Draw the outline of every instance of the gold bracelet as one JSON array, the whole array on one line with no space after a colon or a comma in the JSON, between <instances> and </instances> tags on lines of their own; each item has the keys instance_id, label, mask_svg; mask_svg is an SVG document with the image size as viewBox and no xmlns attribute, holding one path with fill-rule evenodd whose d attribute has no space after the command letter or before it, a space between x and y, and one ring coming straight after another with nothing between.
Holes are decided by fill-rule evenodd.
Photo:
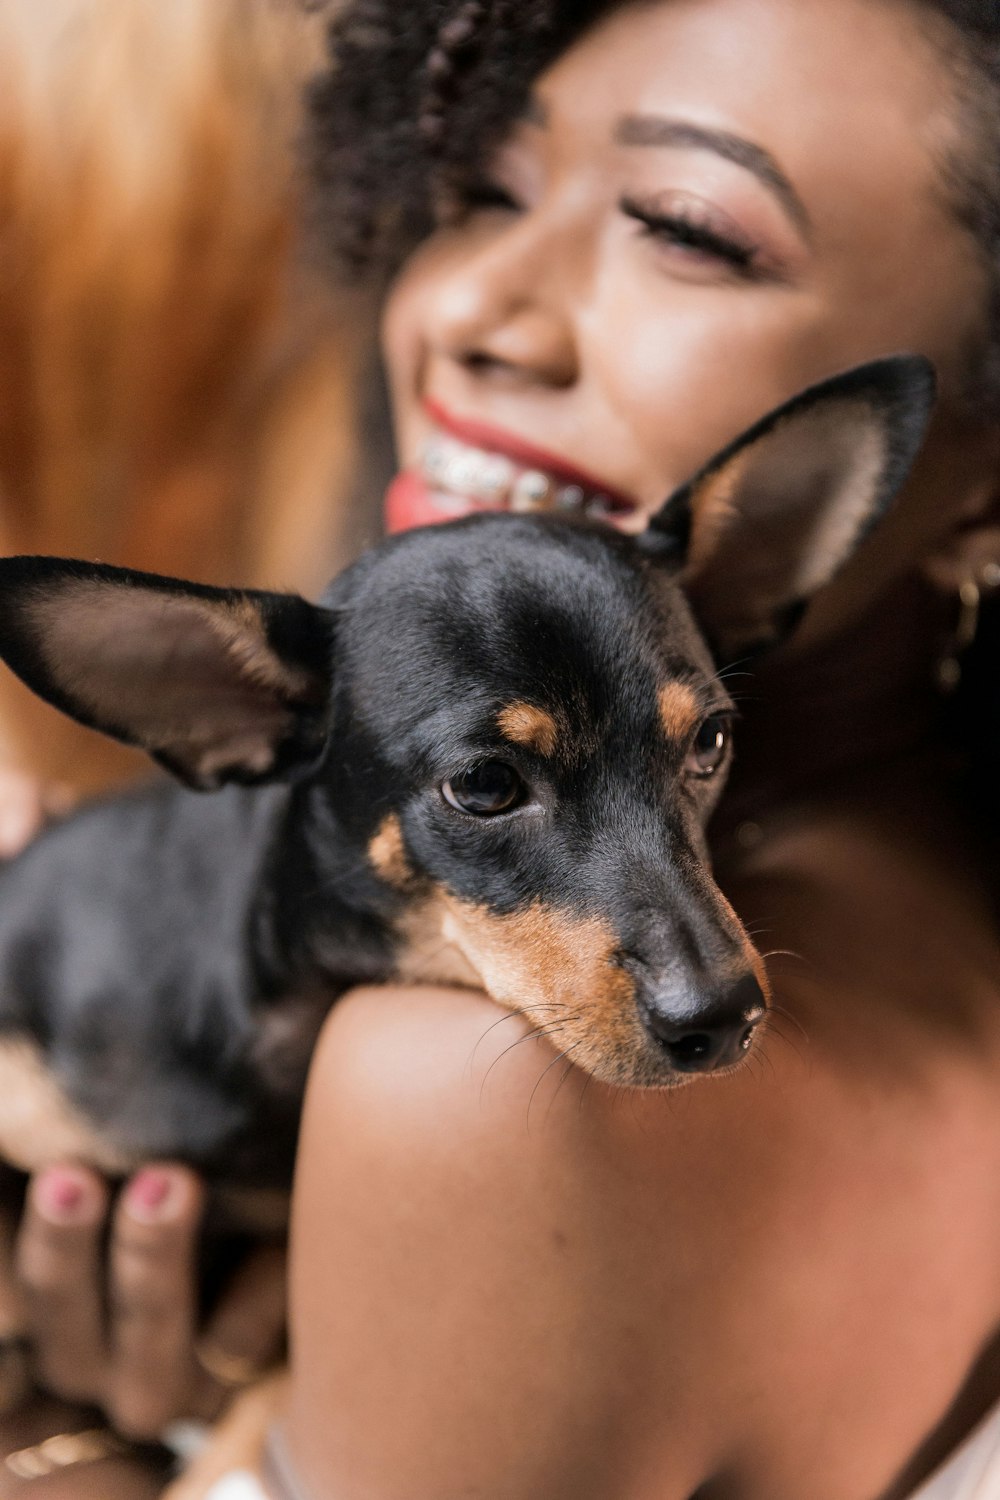
<instances>
[{"instance_id":1,"label":"gold bracelet","mask_svg":"<svg viewBox=\"0 0 1000 1500\"><path fill-rule=\"evenodd\" d=\"M131 1445L107 1428L95 1428L74 1432L54 1434L40 1443L9 1453L4 1460L5 1467L18 1478L27 1480L43 1477L56 1471L113 1457L125 1455L132 1451Z\"/></svg>"},{"instance_id":2,"label":"gold bracelet","mask_svg":"<svg viewBox=\"0 0 1000 1500\"><path fill-rule=\"evenodd\" d=\"M273 1362L263 1364L227 1350L210 1339L202 1338L195 1346L194 1352L195 1360L202 1370L220 1386L228 1390L239 1390L259 1380L273 1367Z\"/></svg>"}]
</instances>

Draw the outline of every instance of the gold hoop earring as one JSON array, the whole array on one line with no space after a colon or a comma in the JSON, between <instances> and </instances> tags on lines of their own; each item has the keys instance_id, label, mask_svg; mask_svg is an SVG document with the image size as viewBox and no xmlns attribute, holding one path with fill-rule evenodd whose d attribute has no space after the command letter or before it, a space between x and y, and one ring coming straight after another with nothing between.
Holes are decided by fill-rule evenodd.
<instances>
[{"instance_id":1,"label":"gold hoop earring","mask_svg":"<svg viewBox=\"0 0 1000 1500\"><path fill-rule=\"evenodd\" d=\"M952 633L937 663L935 677L941 693L950 694L957 690L962 679L963 658L975 642L979 627L984 593L988 593L1000 586L1000 561L990 561L982 567L977 575L971 575L963 581L958 591L958 616Z\"/></svg>"}]
</instances>

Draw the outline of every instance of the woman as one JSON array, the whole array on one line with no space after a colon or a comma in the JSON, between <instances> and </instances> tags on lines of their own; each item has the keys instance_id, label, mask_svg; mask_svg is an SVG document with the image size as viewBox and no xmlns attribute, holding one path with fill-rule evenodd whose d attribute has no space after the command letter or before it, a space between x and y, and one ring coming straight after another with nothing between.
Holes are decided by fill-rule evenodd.
<instances>
[{"instance_id":1,"label":"woman","mask_svg":"<svg viewBox=\"0 0 1000 1500\"><path fill-rule=\"evenodd\" d=\"M779 1012L759 1065L678 1093L618 1096L564 1069L546 1043L472 994L401 990L355 994L334 1011L316 1057L306 1110L293 1235L292 1368L272 1495L603 1500L885 1500L915 1493L1000 1394L994 1335L1000 1319L1000 954L985 855L953 792L957 759L944 743L935 667L954 679L955 643L997 577L996 233L998 26L986 9L953 0L647 0L625 5L401 7L364 0L338 23L342 71L315 96L332 225L347 224L355 253L371 256L375 237L427 231L387 296L385 347L403 477L390 491L394 525L469 507L462 486L486 493L485 455L510 459L508 501L586 505L636 527L670 488L764 411L816 379L875 355L909 347L935 359L943 391L937 425L906 495L858 559L810 610L790 647L753 679L740 733L741 763L716 844L727 891L771 959ZM87 1214L61 1230L38 1183L24 1245L75 1243L65 1276L84 1286L101 1216L97 1184L79 1178ZM155 1304L176 1332L175 1370L191 1357L180 1307L186 1218L175 1201L173 1259ZM77 1360L113 1373L77 1326ZM420 165L436 163L431 228ZM429 479L442 442L461 465ZM66 1363L67 1341L50 1328L44 1347Z\"/></svg>"}]
</instances>

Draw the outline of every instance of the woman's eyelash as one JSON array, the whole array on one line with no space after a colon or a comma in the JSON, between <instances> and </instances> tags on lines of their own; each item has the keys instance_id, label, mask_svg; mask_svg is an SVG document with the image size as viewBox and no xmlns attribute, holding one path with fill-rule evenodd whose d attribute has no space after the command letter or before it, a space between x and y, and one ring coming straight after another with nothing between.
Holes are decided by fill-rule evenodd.
<instances>
[{"instance_id":1,"label":"woman's eyelash","mask_svg":"<svg viewBox=\"0 0 1000 1500\"><path fill-rule=\"evenodd\" d=\"M753 276L759 254L756 247L725 235L701 223L683 211L666 212L625 197L619 204L620 211L628 217L639 222L650 236L681 247L705 253L721 259L742 275Z\"/></svg>"},{"instance_id":2,"label":"woman's eyelash","mask_svg":"<svg viewBox=\"0 0 1000 1500\"><path fill-rule=\"evenodd\" d=\"M513 195L499 183L485 179L462 183L456 193L463 209L468 210L484 208L494 208L517 209L519 205Z\"/></svg>"},{"instance_id":3,"label":"woman's eyelash","mask_svg":"<svg viewBox=\"0 0 1000 1500\"><path fill-rule=\"evenodd\" d=\"M622 213L641 224L645 233L658 240L718 258L738 274L749 279L757 275L759 255L757 247L703 224L694 214L680 208L671 213L626 197L618 205ZM463 183L456 189L453 210L462 215L484 209L518 210L521 206L511 191L495 180L484 178Z\"/></svg>"}]
</instances>

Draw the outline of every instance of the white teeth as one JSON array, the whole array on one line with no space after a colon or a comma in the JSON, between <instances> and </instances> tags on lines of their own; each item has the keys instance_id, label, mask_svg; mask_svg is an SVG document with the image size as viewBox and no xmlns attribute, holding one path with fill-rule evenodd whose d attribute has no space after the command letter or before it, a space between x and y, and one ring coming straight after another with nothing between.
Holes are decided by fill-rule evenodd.
<instances>
[{"instance_id":1,"label":"white teeth","mask_svg":"<svg viewBox=\"0 0 1000 1500\"><path fill-rule=\"evenodd\" d=\"M579 511L584 505L585 493L581 486L575 484L571 484L558 489L555 499L556 509L563 511Z\"/></svg>"},{"instance_id":2,"label":"white teeth","mask_svg":"<svg viewBox=\"0 0 1000 1500\"><path fill-rule=\"evenodd\" d=\"M427 440L421 455L421 467L425 477L433 485L460 495L496 504L502 501L514 480L516 468L512 462L500 455L487 453L440 436Z\"/></svg>"},{"instance_id":3,"label":"white teeth","mask_svg":"<svg viewBox=\"0 0 1000 1500\"><path fill-rule=\"evenodd\" d=\"M458 493L471 493L475 491L478 477L478 465L474 455L460 453L450 456L445 467L444 483L450 489Z\"/></svg>"},{"instance_id":4,"label":"white teeth","mask_svg":"<svg viewBox=\"0 0 1000 1500\"><path fill-rule=\"evenodd\" d=\"M421 465L425 478L432 483L439 483L443 481L447 458L444 444L438 440L430 439L424 444L421 454Z\"/></svg>"},{"instance_id":5,"label":"white teeth","mask_svg":"<svg viewBox=\"0 0 1000 1500\"><path fill-rule=\"evenodd\" d=\"M499 502L507 493L511 485L515 469L511 461L499 455L489 455L486 459L481 472L479 482L490 498Z\"/></svg>"},{"instance_id":6,"label":"white teeth","mask_svg":"<svg viewBox=\"0 0 1000 1500\"><path fill-rule=\"evenodd\" d=\"M548 476L540 470L526 470L519 475L513 486L510 503L511 510L517 512L530 512L545 508L553 486Z\"/></svg>"},{"instance_id":7,"label":"white teeth","mask_svg":"<svg viewBox=\"0 0 1000 1500\"><path fill-rule=\"evenodd\" d=\"M589 495L580 484L572 483L559 485L542 469L522 469L506 456L478 449L439 432L426 440L420 456L420 467L424 477L443 502L449 494L457 501L474 499L488 505L501 506L507 501L513 512L525 513L553 509L566 513L584 513L596 519L606 519L613 509L606 495Z\"/></svg>"},{"instance_id":8,"label":"white teeth","mask_svg":"<svg viewBox=\"0 0 1000 1500\"><path fill-rule=\"evenodd\" d=\"M614 508L608 496L603 494L597 494L587 501L585 508L585 514L590 518L598 520L605 520L614 513Z\"/></svg>"}]
</instances>

